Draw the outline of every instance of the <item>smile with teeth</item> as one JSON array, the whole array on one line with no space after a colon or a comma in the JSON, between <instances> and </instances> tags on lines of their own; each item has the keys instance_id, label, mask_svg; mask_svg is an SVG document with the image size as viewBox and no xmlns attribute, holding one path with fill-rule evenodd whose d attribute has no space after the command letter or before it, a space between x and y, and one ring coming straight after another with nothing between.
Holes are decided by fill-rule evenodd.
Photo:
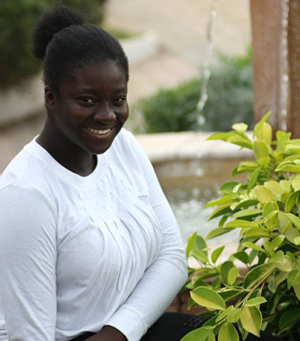
<instances>
[{"instance_id":1,"label":"smile with teeth","mask_svg":"<svg viewBox=\"0 0 300 341\"><path fill-rule=\"evenodd\" d=\"M98 135L104 135L110 132L111 130L111 128L102 130L95 129L87 127L87 130L92 133Z\"/></svg>"}]
</instances>

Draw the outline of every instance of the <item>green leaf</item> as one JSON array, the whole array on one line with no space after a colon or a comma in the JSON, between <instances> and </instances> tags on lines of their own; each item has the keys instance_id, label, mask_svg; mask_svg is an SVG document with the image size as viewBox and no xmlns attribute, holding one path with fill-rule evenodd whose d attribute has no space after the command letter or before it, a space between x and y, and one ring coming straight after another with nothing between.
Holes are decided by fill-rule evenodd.
<instances>
[{"instance_id":1,"label":"green leaf","mask_svg":"<svg viewBox=\"0 0 300 341\"><path fill-rule=\"evenodd\" d=\"M220 271L222 280L225 284L232 285L234 284L238 275L238 270L236 266L230 261L226 261L221 265L221 269Z\"/></svg>"},{"instance_id":2,"label":"green leaf","mask_svg":"<svg viewBox=\"0 0 300 341\"><path fill-rule=\"evenodd\" d=\"M222 291L219 291L220 296L225 300L225 302L229 301L234 298L242 294L243 293L243 289L242 291L240 287L237 291L237 289L226 288L224 289L223 287Z\"/></svg>"},{"instance_id":3,"label":"green leaf","mask_svg":"<svg viewBox=\"0 0 300 341\"><path fill-rule=\"evenodd\" d=\"M285 192L289 192L291 188L291 184L290 181L286 180L280 180L279 183L284 190Z\"/></svg>"},{"instance_id":4,"label":"green leaf","mask_svg":"<svg viewBox=\"0 0 300 341\"><path fill-rule=\"evenodd\" d=\"M192 250L191 255L197 259L200 263L204 264L208 263L209 259L208 261L208 256L206 252L201 250Z\"/></svg>"},{"instance_id":5,"label":"green leaf","mask_svg":"<svg viewBox=\"0 0 300 341\"><path fill-rule=\"evenodd\" d=\"M271 111L270 111L266 113L262 118L255 126L254 128L253 137L257 136L257 135L262 128L264 123L265 122L266 122L271 113Z\"/></svg>"},{"instance_id":6,"label":"green leaf","mask_svg":"<svg viewBox=\"0 0 300 341\"><path fill-rule=\"evenodd\" d=\"M287 157L282 161L284 162L291 162L297 160L299 160L300 158L300 154L295 154L297 155L291 155Z\"/></svg>"},{"instance_id":7,"label":"green leaf","mask_svg":"<svg viewBox=\"0 0 300 341\"><path fill-rule=\"evenodd\" d=\"M224 132L220 133L216 133L208 137L207 140L220 140L227 141L228 138L236 134L234 133L236 132Z\"/></svg>"},{"instance_id":8,"label":"green leaf","mask_svg":"<svg viewBox=\"0 0 300 341\"><path fill-rule=\"evenodd\" d=\"M216 322L218 322L224 319L233 308L232 304L231 306L230 306L219 314L216 319Z\"/></svg>"},{"instance_id":9,"label":"green leaf","mask_svg":"<svg viewBox=\"0 0 300 341\"><path fill-rule=\"evenodd\" d=\"M251 299L247 301L246 300L245 306L249 307L254 306L256 306L267 302L267 300L263 297L256 297Z\"/></svg>"},{"instance_id":10,"label":"green leaf","mask_svg":"<svg viewBox=\"0 0 300 341\"><path fill-rule=\"evenodd\" d=\"M264 223L268 229L272 229L277 223L278 219L279 210L272 210L264 219ZM266 205L268 205L267 203Z\"/></svg>"},{"instance_id":11,"label":"green leaf","mask_svg":"<svg viewBox=\"0 0 300 341\"><path fill-rule=\"evenodd\" d=\"M249 255L249 264L251 264L255 258L257 255L258 257L258 252L259 254L258 250L256 250L252 249Z\"/></svg>"},{"instance_id":12,"label":"green leaf","mask_svg":"<svg viewBox=\"0 0 300 341\"><path fill-rule=\"evenodd\" d=\"M219 206L210 214L209 219L210 220L226 213L231 211L230 208L230 203L227 203Z\"/></svg>"},{"instance_id":13,"label":"green leaf","mask_svg":"<svg viewBox=\"0 0 300 341\"><path fill-rule=\"evenodd\" d=\"M260 311L256 306L250 307L245 306L242 309L240 318L243 328L247 331L257 336L258 337L260 337L260 332L262 321L262 315Z\"/></svg>"},{"instance_id":14,"label":"green leaf","mask_svg":"<svg viewBox=\"0 0 300 341\"><path fill-rule=\"evenodd\" d=\"M270 202L269 202L264 205L263 212L263 217L265 217L265 218L271 213L274 211L278 211L279 209L277 203L273 201L272 201Z\"/></svg>"},{"instance_id":15,"label":"green leaf","mask_svg":"<svg viewBox=\"0 0 300 341\"><path fill-rule=\"evenodd\" d=\"M253 144L253 150L255 155L257 159L258 164L263 167L269 166L270 160L268 145L264 141L260 140L256 140Z\"/></svg>"},{"instance_id":16,"label":"green leaf","mask_svg":"<svg viewBox=\"0 0 300 341\"><path fill-rule=\"evenodd\" d=\"M245 233L245 237L248 238L252 237L259 238L268 238L270 237L270 233L265 229L261 228L251 228Z\"/></svg>"},{"instance_id":17,"label":"green leaf","mask_svg":"<svg viewBox=\"0 0 300 341\"><path fill-rule=\"evenodd\" d=\"M276 267L282 271L287 272L291 271L293 263L292 262L291 258L287 256L280 250L281 251L277 251L274 256L272 256L269 260L270 263L274 263L276 266Z\"/></svg>"},{"instance_id":18,"label":"green leaf","mask_svg":"<svg viewBox=\"0 0 300 341\"><path fill-rule=\"evenodd\" d=\"M299 301L300 299L300 283L296 284L293 286L293 288L295 293L297 298L298 298Z\"/></svg>"},{"instance_id":19,"label":"green leaf","mask_svg":"<svg viewBox=\"0 0 300 341\"><path fill-rule=\"evenodd\" d=\"M249 161L242 161L244 162L240 162L237 168L237 170L239 173L246 172L252 172L256 170L259 166L257 162Z\"/></svg>"},{"instance_id":20,"label":"green leaf","mask_svg":"<svg viewBox=\"0 0 300 341\"><path fill-rule=\"evenodd\" d=\"M300 236L296 237L294 239L295 246L296 244L297 246L300 245Z\"/></svg>"},{"instance_id":21,"label":"green leaf","mask_svg":"<svg viewBox=\"0 0 300 341\"><path fill-rule=\"evenodd\" d=\"M266 203L270 202L273 198L273 192L268 188L264 186L260 185L261 186L256 186L254 189L255 195L256 195L258 200L262 203Z\"/></svg>"},{"instance_id":22,"label":"green leaf","mask_svg":"<svg viewBox=\"0 0 300 341\"><path fill-rule=\"evenodd\" d=\"M274 181L267 181L269 182L265 182L264 185L273 192L274 195L281 195L285 193L285 190L278 182Z\"/></svg>"},{"instance_id":23,"label":"green leaf","mask_svg":"<svg viewBox=\"0 0 300 341\"><path fill-rule=\"evenodd\" d=\"M205 239L201 236L196 234L195 242L194 242L193 246L193 250L198 250L202 251L207 250L207 244Z\"/></svg>"},{"instance_id":24,"label":"green leaf","mask_svg":"<svg viewBox=\"0 0 300 341\"><path fill-rule=\"evenodd\" d=\"M186 250L186 257L188 257L193 247L195 240L196 240L197 232L194 233L188 237L188 240Z\"/></svg>"},{"instance_id":25,"label":"green leaf","mask_svg":"<svg viewBox=\"0 0 300 341\"><path fill-rule=\"evenodd\" d=\"M231 323L237 323L240 318L241 310L241 308L235 308L233 309L229 312L227 317L227 321Z\"/></svg>"},{"instance_id":26,"label":"green leaf","mask_svg":"<svg viewBox=\"0 0 300 341\"><path fill-rule=\"evenodd\" d=\"M294 243L294 238L300 236L300 231L296 228L293 227L292 222L286 213L280 212L279 211L278 222L278 228L280 232L284 235L285 235L286 239L292 243Z\"/></svg>"},{"instance_id":27,"label":"green leaf","mask_svg":"<svg viewBox=\"0 0 300 341\"><path fill-rule=\"evenodd\" d=\"M300 175L295 176L292 180L292 187L293 187L295 191L299 191L300 189Z\"/></svg>"},{"instance_id":28,"label":"green leaf","mask_svg":"<svg viewBox=\"0 0 300 341\"><path fill-rule=\"evenodd\" d=\"M239 251L241 252L237 252L233 254L233 258L234 257L242 262L242 263L247 264L249 263L249 258L248 254L244 251Z\"/></svg>"},{"instance_id":29,"label":"green leaf","mask_svg":"<svg viewBox=\"0 0 300 341\"><path fill-rule=\"evenodd\" d=\"M300 145L295 144L291 143L286 145L286 150L291 151L289 150L296 151L300 150Z\"/></svg>"},{"instance_id":30,"label":"green leaf","mask_svg":"<svg viewBox=\"0 0 300 341\"><path fill-rule=\"evenodd\" d=\"M237 135L233 135L227 139L227 142L237 145L243 148L253 149L252 148L252 144L248 137L244 136Z\"/></svg>"},{"instance_id":31,"label":"green leaf","mask_svg":"<svg viewBox=\"0 0 300 341\"><path fill-rule=\"evenodd\" d=\"M285 205L285 211L286 213L290 213L291 211L294 207L299 196L300 192L300 190L297 191L292 193L291 193L288 198Z\"/></svg>"},{"instance_id":32,"label":"green leaf","mask_svg":"<svg viewBox=\"0 0 300 341\"><path fill-rule=\"evenodd\" d=\"M275 269L276 267L274 263L267 263L258 266L250 270L246 276L243 284L244 288L252 289L250 288L252 288L262 280L266 279Z\"/></svg>"},{"instance_id":33,"label":"green leaf","mask_svg":"<svg viewBox=\"0 0 300 341\"><path fill-rule=\"evenodd\" d=\"M297 269L293 270L288 274L287 280L288 288L289 290L291 287L300 283L300 271Z\"/></svg>"},{"instance_id":34,"label":"green leaf","mask_svg":"<svg viewBox=\"0 0 300 341\"><path fill-rule=\"evenodd\" d=\"M213 263L216 263L217 260L223 251L225 247L226 246L222 246L216 249L212 252L211 259Z\"/></svg>"},{"instance_id":35,"label":"green leaf","mask_svg":"<svg viewBox=\"0 0 300 341\"><path fill-rule=\"evenodd\" d=\"M298 266L299 268L300 266L300 264L294 254L289 251L288 252L287 250L286 255L290 257L294 264Z\"/></svg>"},{"instance_id":36,"label":"green leaf","mask_svg":"<svg viewBox=\"0 0 300 341\"><path fill-rule=\"evenodd\" d=\"M219 190L219 191L223 193L223 192L226 193L232 193L234 189L238 184L239 186L239 182L233 181L229 182L227 182L222 185L221 186Z\"/></svg>"},{"instance_id":37,"label":"green leaf","mask_svg":"<svg viewBox=\"0 0 300 341\"><path fill-rule=\"evenodd\" d=\"M236 220L229 221L225 226L225 228L237 228L235 227L244 228L257 228L259 226L258 223L240 219L236 219Z\"/></svg>"},{"instance_id":38,"label":"green leaf","mask_svg":"<svg viewBox=\"0 0 300 341\"><path fill-rule=\"evenodd\" d=\"M221 327L218 336L218 341L239 341L239 337L237 332L234 326L230 323L223 323Z\"/></svg>"},{"instance_id":39,"label":"green leaf","mask_svg":"<svg viewBox=\"0 0 300 341\"><path fill-rule=\"evenodd\" d=\"M207 341L216 341L216 340L215 336L213 332L211 332L208 336L206 340Z\"/></svg>"},{"instance_id":40,"label":"green leaf","mask_svg":"<svg viewBox=\"0 0 300 341\"><path fill-rule=\"evenodd\" d=\"M238 218L253 217L258 215L262 213L262 210L260 209L246 209L241 211L240 211L234 214L233 217L234 218Z\"/></svg>"},{"instance_id":41,"label":"green leaf","mask_svg":"<svg viewBox=\"0 0 300 341\"><path fill-rule=\"evenodd\" d=\"M242 246L246 248L251 248L251 249L259 251L265 253L265 250L261 247L260 246L255 244L251 242L245 242L241 244L243 245Z\"/></svg>"},{"instance_id":42,"label":"green leaf","mask_svg":"<svg viewBox=\"0 0 300 341\"><path fill-rule=\"evenodd\" d=\"M265 122L264 121L260 129L256 133L257 139L262 140L268 145L270 146L271 145L272 137L272 128L269 123Z\"/></svg>"},{"instance_id":43,"label":"green leaf","mask_svg":"<svg viewBox=\"0 0 300 341\"><path fill-rule=\"evenodd\" d=\"M236 131L240 134L244 134L247 130L248 129L248 125L244 123L236 123L232 125L232 129Z\"/></svg>"},{"instance_id":44,"label":"green leaf","mask_svg":"<svg viewBox=\"0 0 300 341\"><path fill-rule=\"evenodd\" d=\"M232 229L228 228L218 227L214 229L209 232L206 237L207 240L211 239L216 237L227 233L232 231Z\"/></svg>"},{"instance_id":45,"label":"green leaf","mask_svg":"<svg viewBox=\"0 0 300 341\"><path fill-rule=\"evenodd\" d=\"M279 327L281 331L287 330L290 329L300 321L300 307L296 307L298 308L290 309L290 310L283 313L279 321Z\"/></svg>"},{"instance_id":46,"label":"green leaf","mask_svg":"<svg viewBox=\"0 0 300 341\"><path fill-rule=\"evenodd\" d=\"M191 298L199 305L209 309L220 310L225 310L226 308L226 304L222 297L217 293L211 289L210 289L206 287L198 287L191 292Z\"/></svg>"},{"instance_id":47,"label":"green leaf","mask_svg":"<svg viewBox=\"0 0 300 341\"><path fill-rule=\"evenodd\" d=\"M247 193L249 193L256 183L257 181L258 176L261 170L260 166L259 168L256 169L251 175L248 182L247 189Z\"/></svg>"},{"instance_id":48,"label":"green leaf","mask_svg":"<svg viewBox=\"0 0 300 341\"><path fill-rule=\"evenodd\" d=\"M219 221L218 225L219 227L223 227L228 218L227 214L226 216L225 214Z\"/></svg>"},{"instance_id":49,"label":"green leaf","mask_svg":"<svg viewBox=\"0 0 300 341\"><path fill-rule=\"evenodd\" d=\"M285 237L284 235L279 235L273 239L270 243L270 247L274 250L279 247L282 243L284 241Z\"/></svg>"},{"instance_id":50,"label":"green leaf","mask_svg":"<svg viewBox=\"0 0 300 341\"><path fill-rule=\"evenodd\" d=\"M283 172L290 172L299 173L300 171L300 166L294 165L296 164L289 162L291 163L282 163L274 170L277 172L281 171L281 172L285 171Z\"/></svg>"},{"instance_id":51,"label":"green leaf","mask_svg":"<svg viewBox=\"0 0 300 341\"><path fill-rule=\"evenodd\" d=\"M251 206L256 206L256 205L258 202L258 200L250 199L245 199L247 200L243 200L239 202L235 205L235 210L238 210L242 208L242 209L247 208Z\"/></svg>"},{"instance_id":52,"label":"green leaf","mask_svg":"<svg viewBox=\"0 0 300 341\"><path fill-rule=\"evenodd\" d=\"M286 215L292 222L295 227L297 227L300 231L300 219L296 216L295 215L290 213L286 213Z\"/></svg>"},{"instance_id":53,"label":"green leaf","mask_svg":"<svg viewBox=\"0 0 300 341\"><path fill-rule=\"evenodd\" d=\"M230 203L234 202L235 196L229 195L218 198L207 203L204 207L207 208L214 206L221 205L228 203Z\"/></svg>"},{"instance_id":54,"label":"green leaf","mask_svg":"<svg viewBox=\"0 0 300 341\"><path fill-rule=\"evenodd\" d=\"M211 334L212 328L213 327L201 327L190 332L184 336L181 340L182 341L206 341L208 336Z\"/></svg>"}]
</instances>

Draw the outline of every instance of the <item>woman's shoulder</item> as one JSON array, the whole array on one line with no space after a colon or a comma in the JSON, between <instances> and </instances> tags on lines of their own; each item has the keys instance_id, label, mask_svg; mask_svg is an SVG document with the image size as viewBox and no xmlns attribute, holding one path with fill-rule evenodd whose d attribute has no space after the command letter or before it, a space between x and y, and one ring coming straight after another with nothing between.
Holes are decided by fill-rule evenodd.
<instances>
[{"instance_id":1,"label":"woman's shoulder","mask_svg":"<svg viewBox=\"0 0 300 341\"><path fill-rule=\"evenodd\" d=\"M133 133L128 130L124 128L122 128L122 129L116 138L113 147L119 150L123 150L121 151L126 152L134 151L139 145Z\"/></svg>"},{"instance_id":2,"label":"woman's shoulder","mask_svg":"<svg viewBox=\"0 0 300 341\"><path fill-rule=\"evenodd\" d=\"M35 147L34 144L37 143L33 140L28 144L13 158L4 171L0 177L0 191L9 188L18 188L22 193L22 190L30 191L30 189L34 190L34 191L40 188L42 193L46 184L44 177L43 166L41 162L37 156L34 151Z\"/></svg>"},{"instance_id":3,"label":"woman's shoulder","mask_svg":"<svg viewBox=\"0 0 300 341\"><path fill-rule=\"evenodd\" d=\"M122 129L118 135L116 139L116 141L120 141L130 143L135 139L133 134L128 130L126 128L122 128Z\"/></svg>"}]
</instances>

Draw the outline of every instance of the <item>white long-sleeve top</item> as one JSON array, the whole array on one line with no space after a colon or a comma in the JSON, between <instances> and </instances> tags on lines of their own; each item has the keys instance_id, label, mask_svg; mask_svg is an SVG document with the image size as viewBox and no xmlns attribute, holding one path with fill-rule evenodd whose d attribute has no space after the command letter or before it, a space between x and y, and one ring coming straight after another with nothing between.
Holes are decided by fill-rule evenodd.
<instances>
[{"instance_id":1,"label":"white long-sleeve top","mask_svg":"<svg viewBox=\"0 0 300 341\"><path fill-rule=\"evenodd\" d=\"M118 329L131 341L138 341L146 331L164 311L186 280L186 265L182 243L176 221L161 189L149 160L130 132L123 129L107 152L98 156L97 168L89 176L83 177L69 171L53 159L49 153L33 140L14 158L3 174L0 181L0 340L19 341L42 341L69 340L86 331L97 332L105 325L110 325Z\"/></svg>"}]
</instances>

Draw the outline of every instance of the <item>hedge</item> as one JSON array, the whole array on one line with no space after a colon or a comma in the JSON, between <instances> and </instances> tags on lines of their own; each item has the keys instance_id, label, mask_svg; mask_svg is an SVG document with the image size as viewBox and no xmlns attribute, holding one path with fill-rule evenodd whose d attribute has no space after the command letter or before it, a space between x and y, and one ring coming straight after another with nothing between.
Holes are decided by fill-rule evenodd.
<instances>
[{"instance_id":1,"label":"hedge","mask_svg":"<svg viewBox=\"0 0 300 341\"><path fill-rule=\"evenodd\" d=\"M44 11L52 7L56 3L62 3L80 10L84 13L88 21L94 23L100 23L103 18L105 4L108 0L64 0L60 1L56 0L1 0L0 3L0 52L0 88L6 88L19 83L23 80L37 73L40 69L40 63L31 56L31 32L34 25Z\"/></svg>"},{"instance_id":2,"label":"hedge","mask_svg":"<svg viewBox=\"0 0 300 341\"><path fill-rule=\"evenodd\" d=\"M144 99L138 104L138 109L142 114L146 127L146 132L170 132L191 130L212 131L226 131L231 129L232 124L239 122L244 122L248 124L250 129L253 127L253 102L251 54L251 49L248 49L246 55L239 57L227 57L220 55L219 64L213 67L210 79L208 85L208 100L203 110L202 114L204 118L203 126L197 127L197 112L196 107L201 95L201 80L194 79L171 89L162 89L152 96Z\"/></svg>"}]
</instances>

